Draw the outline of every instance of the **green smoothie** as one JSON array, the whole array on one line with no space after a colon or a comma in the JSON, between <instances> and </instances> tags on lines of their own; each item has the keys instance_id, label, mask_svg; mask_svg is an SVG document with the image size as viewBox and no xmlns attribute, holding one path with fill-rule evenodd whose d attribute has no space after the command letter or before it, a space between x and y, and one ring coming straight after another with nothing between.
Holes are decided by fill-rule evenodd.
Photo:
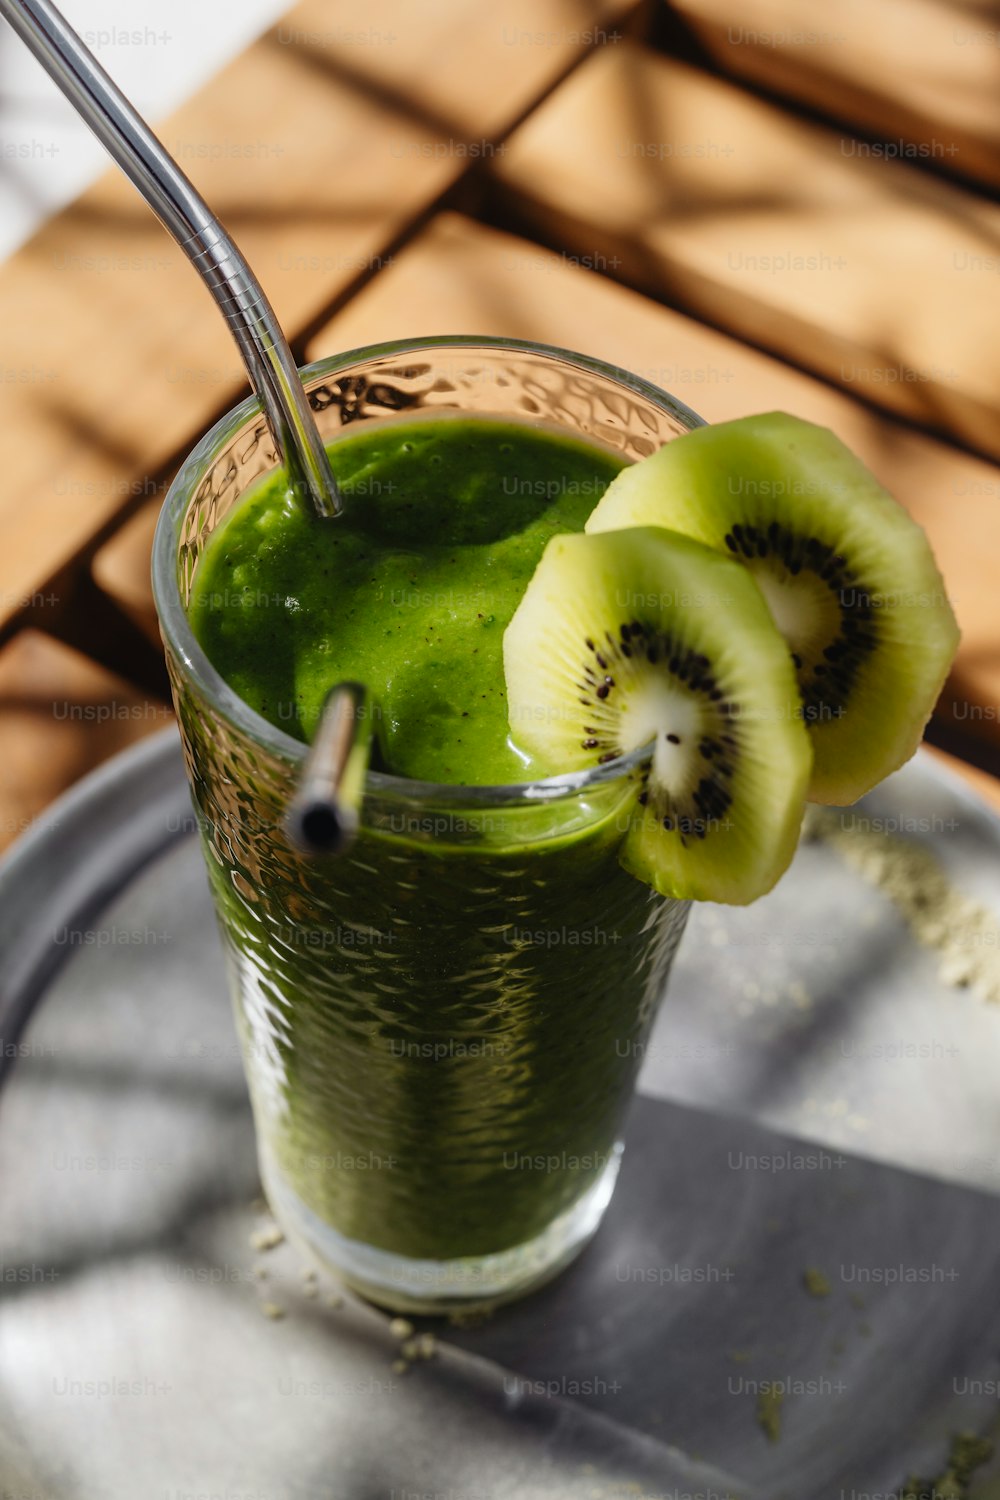
<instances>
[{"instance_id":1,"label":"green smoothie","mask_svg":"<svg viewBox=\"0 0 1000 1500\"><path fill-rule=\"evenodd\" d=\"M235 987L267 1185L275 1199L340 1237L402 1257L440 1262L496 1254L533 1240L613 1169L621 1120L686 911L629 876L618 864L630 793L618 784L568 803L429 815L391 799L370 809L357 844L342 858L311 862L299 856L280 831L281 793L258 785L259 771L222 741L199 704L178 697ZM331 459L346 500L344 517L320 522L290 496L280 475L246 496L212 535L193 582L189 613L194 632L219 673L261 714L300 739L312 736L326 692L342 678L365 681L379 706L378 752L383 770L436 782L490 785L523 781L565 769L530 761L509 735L501 653L503 634L550 536L580 529L621 464L614 454L538 427L479 419L437 417L367 424L330 447Z\"/></svg>"},{"instance_id":2,"label":"green smoothie","mask_svg":"<svg viewBox=\"0 0 1000 1500\"><path fill-rule=\"evenodd\" d=\"M501 784L559 772L560 767L534 763L509 741L502 655L502 636L550 536L579 530L623 463L609 452L540 429L492 421L438 418L365 427L331 448L331 459L345 498L345 514L333 526L320 522L289 493L282 475L263 485L213 537L200 566L189 611L193 629L213 663L239 694L265 717L299 738L312 738L326 692L340 679L364 681L378 705L379 750L384 766L396 774L438 782Z\"/></svg>"}]
</instances>

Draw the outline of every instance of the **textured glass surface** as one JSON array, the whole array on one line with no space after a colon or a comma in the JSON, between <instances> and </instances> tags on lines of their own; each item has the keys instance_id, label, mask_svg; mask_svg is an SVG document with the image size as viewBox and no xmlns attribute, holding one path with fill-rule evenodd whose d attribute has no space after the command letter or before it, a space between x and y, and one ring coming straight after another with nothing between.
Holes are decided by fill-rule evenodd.
<instances>
[{"instance_id":1,"label":"textured glass surface","mask_svg":"<svg viewBox=\"0 0 1000 1500\"><path fill-rule=\"evenodd\" d=\"M280 825L297 769L297 748L217 687L164 590L161 555L158 596L189 774L225 947L265 1173L335 1235L406 1261L445 1262L496 1255L533 1241L613 1175L623 1114L688 906L658 896L620 869L617 857L631 790L627 776L606 773L555 799L536 789L433 788L384 776L371 778L360 837L349 853L335 860L307 861L291 846ZM568 366L543 350L445 347L375 352L346 370L315 369L306 383L328 440L349 421L384 420L433 405L555 423L640 457L689 424L671 408L617 383L613 374ZM275 458L259 420L250 417L184 470L174 488L156 548L172 547L180 596L186 598L202 544L230 507ZM545 1253L555 1263L564 1247L553 1243Z\"/></svg>"}]
</instances>

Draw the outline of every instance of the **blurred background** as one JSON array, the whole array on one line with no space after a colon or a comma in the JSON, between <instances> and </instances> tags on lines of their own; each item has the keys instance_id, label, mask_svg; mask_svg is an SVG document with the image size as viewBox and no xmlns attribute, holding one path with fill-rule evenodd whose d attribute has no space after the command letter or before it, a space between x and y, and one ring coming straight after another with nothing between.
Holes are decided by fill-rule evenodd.
<instances>
[{"instance_id":1,"label":"blurred background","mask_svg":"<svg viewBox=\"0 0 1000 1500\"><path fill-rule=\"evenodd\" d=\"M963 645L929 736L995 804L1000 755L1000 470L1000 17L986 0L831 0L823 8L795 0L370 0L362 9L343 0L247 0L237 9L155 0L65 0L64 10L233 232L263 282L301 361L388 338L437 333L507 334L575 348L635 371L674 393L710 421L778 406L836 429L930 532L963 632ZM177 465L203 431L246 390L242 370L224 325L186 262L6 27L0 33L0 438L0 845L29 827L59 792L112 753L171 720L147 577L155 516Z\"/></svg>"}]
</instances>

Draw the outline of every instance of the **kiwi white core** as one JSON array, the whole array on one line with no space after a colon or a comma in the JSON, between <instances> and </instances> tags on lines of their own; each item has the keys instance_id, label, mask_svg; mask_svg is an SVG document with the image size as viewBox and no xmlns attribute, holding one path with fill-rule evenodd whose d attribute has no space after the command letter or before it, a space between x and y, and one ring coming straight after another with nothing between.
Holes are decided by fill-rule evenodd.
<instances>
[{"instance_id":1,"label":"kiwi white core","mask_svg":"<svg viewBox=\"0 0 1000 1500\"><path fill-rule=\"evenodd\" d=\"M825 584L813 574L801 573L797 577L785 572L783 577L766 565L751 568L755 581L763 596L776 627L788 643L791 650L805 656L819 643L836 639L840 612L835 598Z\"/></svg>"},{"instance_id":2,"label":"kiwi white core","mask_svg":"<svg viewBox=\"0 0 1000 1500\"><path fill-rule=\"evenodd\" d=\"M698 699L676 688L659 674L650 673L619 706L618 737L623 749L627 753L654 742L653 771L655 781L674 795L685 793L694 779L695 763L692 748L704 731L704 716Z\"/></svg>"}]
</instances>

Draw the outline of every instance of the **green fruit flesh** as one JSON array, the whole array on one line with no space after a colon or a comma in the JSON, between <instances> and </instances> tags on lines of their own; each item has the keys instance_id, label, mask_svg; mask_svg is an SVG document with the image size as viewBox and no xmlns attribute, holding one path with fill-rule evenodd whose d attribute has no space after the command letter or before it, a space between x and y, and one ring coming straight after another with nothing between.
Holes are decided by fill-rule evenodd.
<instances>
[{"instance_id":1,"label":"green fruit flesh","mask_svg":"<svg viewBox=\"0 0 1000 1500\"><path fill-rule=\"evenodd\" d=\"M912 755L939 694L957 646L958 629L925 534L857 458L828 430L778 412L700 428L671 442L615 479L587 523L588 534L646 525L670 527L738 560L752 574L793 657L801 698L801 712L813 740L814 768L809 795L819 802L852 803Z\"/></svg>"},{"instance_id":2,"label":"green fruit flesh","mask_svg":"<svg viewBox=\"0 0 1000 1500\"><path fill-rule=\"evenodd\" d=\"M812 757L790 658L757 587L737 563L688 538L652 527L601 534L555 537L549 544L503 639L512 738L526 749L546 755L569 770L607 763L644 746L652 746L651 758L637 775L621 857L625 867L666 895L744 904L770 889L789 863L796 845Z\"/></svg>"}]
</instances>

